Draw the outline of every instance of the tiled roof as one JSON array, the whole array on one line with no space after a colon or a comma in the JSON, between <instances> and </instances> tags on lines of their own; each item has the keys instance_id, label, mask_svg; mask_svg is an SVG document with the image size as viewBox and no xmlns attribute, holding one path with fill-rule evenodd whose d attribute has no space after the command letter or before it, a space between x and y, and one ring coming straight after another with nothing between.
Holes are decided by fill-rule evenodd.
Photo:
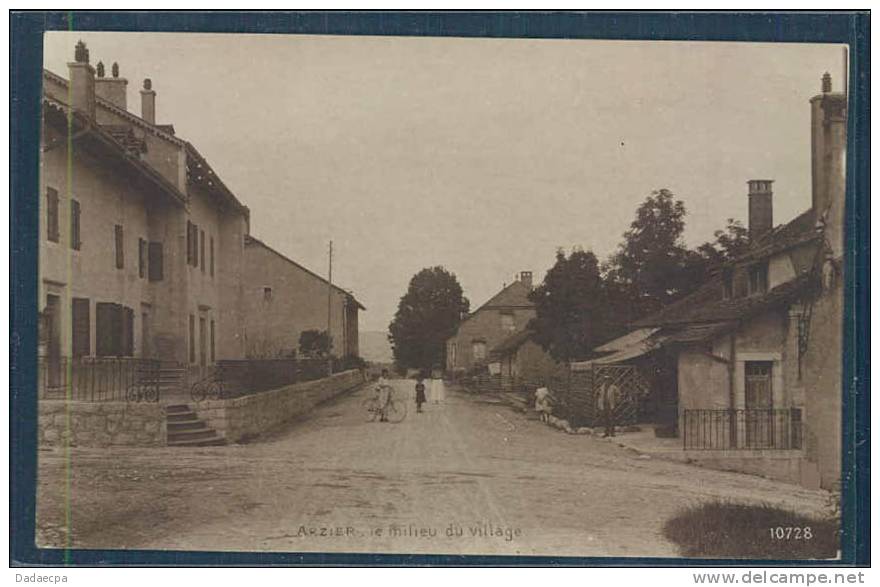
<instances>
[{"instance_id":1,"label":"tiled roof","mask_svg":"<svg viewBox=\"0 0 880 587\"><path fill-rule=\"evenodd\" d=\"M736 263L752 261L764 258L798 245L817 239L819 235L816 229L815 215L811 209L804 212L794 219L786 224L778 226L761 237L751 246L747 252L735 260Z\"/></svg>"},{"instance_id":2,"label":"tiled roof","mask_svg":"<svg viewBox=\"0 0 880 587\"><path fill-rule=\"evenodd\" d=\"M492 349L491 354L498 356L503 356L517 349L528 340L534 333L530 330L526 329L514 333L504 339Z\"/></svg>"},{"instance_id":3,"label":"tiled roof","mask_svg":"<svg viewBox=\"0 0 880 587\"><path fill-rule=\"evenodd\" d=\"M726 299L722 299L722 286L720 278L714 278L694 293L652 315L637 321L633 327L663 326L681 324L734 321L749 317L765 310L792 302L803 293L812 281L812 274L805 273L762 294Z\"/></svg>"}]
</instances>

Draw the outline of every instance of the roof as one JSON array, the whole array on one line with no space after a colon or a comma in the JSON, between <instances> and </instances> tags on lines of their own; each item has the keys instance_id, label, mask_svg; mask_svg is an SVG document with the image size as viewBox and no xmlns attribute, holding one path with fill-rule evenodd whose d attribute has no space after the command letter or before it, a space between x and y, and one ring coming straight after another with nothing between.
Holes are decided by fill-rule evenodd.
<instances>
[{"instance_id":1,"label":"roof","mask_svg":"<svg viewBox=\"0 0 880 587\"><path fill-rule=\"evenodd\" d=\"M165 140L185 149L188 156L187 163L187 180L202 187L216 196L222 201L248 216L249 211L226 186L210 166L207 161L192 144L175 136L174 126L168 124L153 124L127 110L116 105L110 101L96 95L96 104L139 127ZM65 87L68 85L68 80L44 68L44 76ZM125 125L97 125L102 127L106 127L117 136L121 136ZM133 133L131 139L122 139L128 149L140 146L133 143ZM144 144L142 152L147 149ZM60 103L64 103L56 99Z\"/></svg>"},{"instance_id":2,"label":"roof","mask_svg":"<svg viewBox=\"0 0 880 587\"><path fill-rule=\"evenodd\" d=\"M117 156L119 161L129 169L136 172L143 180L170 196L175 203L185 205L187 197L162 175L141 160L138 155L134 154L130 146L120 141L110 132L97 125L85 115L72 109L67 105L51 97L43 96L43 106L47 110L45 118L49 123L61 125L66 131L68 122L68 114L71 114L71 125L79 137L89 136L94 140L96 145L107 150L111 154Z\"/></svg>"},{"instance_id":3,"label":"roof","mask_svg":"<svg viewBox=\"0 0 880 587\"><path fill-rule=\"evenodd\" d=\"M816 228L816 220L813 210L809 209L787 223L776 227L760 237L750 246L748 251L734 260L734 263L749 262L765 258L799 245L818 239L820 235Z\"/></svg>"},{"instance_id":4,"label":"roof","mask_svg":"<svg viewBox=\"0 0 880 587\"><path fill-rule=\"evenodd\" d=\"M274 249L262 241L251 235L245 235L244 240L246 246L260 246L273 253L292 265L305 272L324 283L329 283L326 279ZM364 311L367 309L349 292L334 284L330 284L333 289L353 300L359 309Z\"/></svg>"},{"instance_id":5,"label":"roof","mask_svg":"<svg viewBox=\"0 0 880 587\"><path fill-rule=\"evenodd\" d=\"M528 329L524 329L513 333L504 339L491 350L491 354L498 356L504 356L516 350L531 338L534 332Z\"/></svg>"},{"instance_id":6,"label":"roof","mask_svg":"<svg viewBox=\"0 0 880 587\"><path fill-rule=\"evenodd\" d=\"M648 338L658 330L657 328L641 328L632 331L625 335L612 340L594 349L594 351L599 353L620 351L632 345Z\"/></svg>"},{"instance_id":7,"label":"roof","mask_svg":"<svg viewBox=\"0 0 880 587\"><path fill-rule=\"evenodd\" d=\"M743 319L772 308L782 306L795 300L806 290L811 281L811 274L805 273L774 288L761 295L756 295L726 299L722 299L722 282L720 277L713 278L695 292L653 314L634 323L634 326L642 328L652 326L656 327L677 324L734 321Z\"/></svg>"},{"instance_id":8,"label":"roof","mask_svg":"<svg viewBox=\"0 0 880 587\"><path fill-rule=\"evenodd\" d=\"M505 287L486 302L475 310L469 313L459 325L464 323L483 310L498 309L534 308L534 304L528 298L531 288L521 281L518 280L513 282Z\"/></svg>"}]
</instances>

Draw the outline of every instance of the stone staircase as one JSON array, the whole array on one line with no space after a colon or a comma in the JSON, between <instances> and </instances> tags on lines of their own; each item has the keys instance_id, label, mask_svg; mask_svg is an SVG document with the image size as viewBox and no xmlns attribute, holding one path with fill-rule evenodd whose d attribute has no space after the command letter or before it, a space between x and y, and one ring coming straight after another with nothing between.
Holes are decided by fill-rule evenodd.
<instances>
[{"instance_id":1,"label":"stone staircase","mask_svg":"<svg viewBox=\"0 0 880 587\"><path fill-rule=\"evenodd\" d=\"M218 446L226 444L226 439L218 434L215 430L209 427L203 420L199 419L196 413L186 404L174 404L166 406L167 436L167 446Z\"/></svg>"},{"instance_id":2,"label":"stone staircase","mask_svg":"<svg viewBox=\"0 0 880 587\"><path fill-rule=\"evenodd\" d=\"M185 367L177 363L162 363L159 370L158 379L160 398L178 397L182 397L188 393L187 382L187 371Z\"/></svg>"}]
</instances>

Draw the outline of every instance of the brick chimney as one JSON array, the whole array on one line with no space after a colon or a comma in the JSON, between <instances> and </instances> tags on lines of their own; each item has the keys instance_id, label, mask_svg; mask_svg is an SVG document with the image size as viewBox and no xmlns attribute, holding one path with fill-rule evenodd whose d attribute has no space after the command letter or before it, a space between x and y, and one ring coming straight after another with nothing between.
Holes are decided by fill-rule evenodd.
<instances>
[{"instance_id":1,"label":"brick chimney","mask_svg":"<svg viewBox=\"0 0 880 587\"><path fill-rule=\"evenodd\" d=\"M826 239L833 250L834 258L843 255L843 227L846 181L847 98L845 93L833 93L831 76L826 72L822 78L821 87L822 92L811 99L811 121L812 199L812 208L816 221L824 225Z\"/></svg>"},{"instance_id":2,"label":"brick chimney","mask_svg":"<svg viewBox=\"0 0 880 587\"><path fill-rule=\"evenodd\" d=\"M75 61L68 63L69 75L70 107L79 111L94 119L95 115L95 70L89 63L89 51L81 40L75 46Z\"/></svg>"},{"instance_id":3,"label":"brick chimney","mask_svg":"<svg viewBox=\"0 0 880 587\"><path fill-rule=\"evenodd\" d=\"M754 241L773 229L773 199L772 186L773 180L748 180L748 193L749 201L748 222L749 238Z\"/></svg>"},{"instance_id":4,"label":"brick chimney","mask_svg":"<svg viewBox=\"0 0 880 587\"><path fill-rule=\"evenodd\" d=\"M145 78L143 85L143 89L140 91L141 95L141 118L151 124L155 124L155 112L156 92L152 88L152 83L150 78Z\"/></svg>"},{"instance_id":5,"label":"brick chimney","mask_svg":"<svg viewBox=\"0 0 880 587\"><path fill-rule=\"evenodd\" d=\"M112 68L112 77L106 77L103 62L98 62L97 67L96 92L97 96L110 102L123 110L127 110L127 79L119 77L119 67L117 63L113 63Z\"/></svg>"},{"instance_id":6,"label":"brick chimney","mask_svg":"<svg viewBox=\"0 0 880 587\"><path fill-rule=\"evenodd\" d=\"M531 271L521 271L520 274L520 280L530 291L533 286L533 275Z\"/></svg>"}]
</instances>

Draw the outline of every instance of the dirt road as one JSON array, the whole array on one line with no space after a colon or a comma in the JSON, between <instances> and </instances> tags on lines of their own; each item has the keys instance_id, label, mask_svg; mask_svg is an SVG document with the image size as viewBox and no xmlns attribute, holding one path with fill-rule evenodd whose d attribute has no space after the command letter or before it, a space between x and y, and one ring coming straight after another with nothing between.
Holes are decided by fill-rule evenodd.
<instances>
[{"instance_id":1,"label":"dirt road","mask_svg":"<svg viewBox=\"0 0 880 587\"><path fill-rule=\"evenodd\" d=\"M368 391L364 389L324 405L306 419L254 444L221 447L144 449L72 449L69 461L61 450L39 452L38 542L41 546L213 550L575 555L580 556L676 556L675 548L661 536L662 524L682 506L714 498L771 503L812 514L823 508L823 494L751 476L716 471L642 457L611 442L587 436L566 435L491 400L450 390L443 405L428 404L425 413L417 414L411 402L407 418L399 424L368 422L360 405ZM413 381L396 381L397 394L412 402Z\"/></svg>"}]
</instances>

